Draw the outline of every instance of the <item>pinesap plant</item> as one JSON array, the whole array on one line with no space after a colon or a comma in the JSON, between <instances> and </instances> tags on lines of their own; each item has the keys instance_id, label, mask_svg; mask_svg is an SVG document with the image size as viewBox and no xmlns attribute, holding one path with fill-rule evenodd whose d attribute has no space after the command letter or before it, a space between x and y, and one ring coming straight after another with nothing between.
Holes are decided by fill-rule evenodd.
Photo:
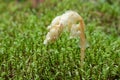
<instances>
[{"instance_id":1,"label":"pinesap plant","mask_svg":"<svg viewBox=\"0 0 120 80\"><path fill-rule=\"evenodd\" d=\"M44 44L49 44L47 43L54 42L57 38L58 40L58 38L65 28L66 29L67 29L68 32L70 32L70 38L80 37L80 41L81 39L80 43L81 49L81 54L80 52L81 60L80 58L81 62L81 66L83 65L85 54L85 46L86 42L84 30L85 26L84 22L82 18L77 12L73 11L69 10L71 11L67 11L63 14L59 16L55 17L51 23L47 28L49 31L46 36L46 39L44 40Z\"/></svg>"}]
</instances>

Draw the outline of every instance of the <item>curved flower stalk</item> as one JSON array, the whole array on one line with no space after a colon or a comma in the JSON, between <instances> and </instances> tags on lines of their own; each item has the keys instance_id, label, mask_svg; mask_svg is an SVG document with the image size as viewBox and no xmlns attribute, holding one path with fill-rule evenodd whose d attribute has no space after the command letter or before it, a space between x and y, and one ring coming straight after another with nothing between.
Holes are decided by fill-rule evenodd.
<instances>
[{"instance_id":1,"label":"curved flower stalk","mask_svg":"<svg viewBox=\"0 0 120 80\"><path fill-rule=\"evenodd\" d=\"M70 38L79 37L80 37L81 41L80 40L81 52L81 56L80 54L81 58L81 65L83 65L85 54L85 46L86 42L85 38L84 29L85 27L84 22L82 18L77 12L73 11L68 11L63 14L59 16L55 17L51 23L47 28L49 31L46 36L46 39L44 40L44 44L48 44L50 42L54 42L60 35L65 28L67 28L67 29L70 33Z\"/></svg>"}]
</instances>

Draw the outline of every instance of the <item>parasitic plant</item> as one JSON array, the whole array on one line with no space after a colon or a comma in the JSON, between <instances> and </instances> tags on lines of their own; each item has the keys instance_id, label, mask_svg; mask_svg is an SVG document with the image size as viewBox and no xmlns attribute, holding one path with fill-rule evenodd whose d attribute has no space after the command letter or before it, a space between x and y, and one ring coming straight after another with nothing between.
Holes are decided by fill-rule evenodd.
<instances>
[{"instance_id":1,"label":"parasitic plant","mask_svg":"<svg viewBox=\"0 0 120 80\"><path fill-rule=\"evenodd\" d=\"M81 52L80 54L81 58L81 65L83 65L85 54L85 48L86 42L84 30L85 26L84 22L82 18L77 12L73 11L68 11L63 14L59 16L55 17L51 23L47 28L49 31L46 36L46 39L44 40L44 44L48 44L50 42L54 42L60 35L65 28L67 28L67 29L70 33L70 38L79 37L80 37L81 42L80 40Z\"/></svg>"}]
</instances>

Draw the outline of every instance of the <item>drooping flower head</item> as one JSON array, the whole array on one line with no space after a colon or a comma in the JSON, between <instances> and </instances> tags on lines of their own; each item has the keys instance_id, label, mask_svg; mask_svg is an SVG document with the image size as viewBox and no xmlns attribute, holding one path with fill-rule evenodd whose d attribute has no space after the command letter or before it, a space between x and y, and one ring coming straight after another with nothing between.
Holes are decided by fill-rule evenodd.
<instances>
[{"instance_id":1,"label":"drooping flower head","mask_svg":"<svg viewBox=\"0 0 120 80\"><path fill-rule=\"evenodd\" d=\"M70 32L71 38L76 36L80 35L80 27L78 23L82 18L81 17L77 12L73 11L68 11L63 14L59 16L55 17L51 23L47 28L49 31L47 35L45 41L44 39L44 44L49 44L47 43L52 42L56 40L60 34L64 29L64 28L68 28L66 29Z\"/></svg>"}]
</instances>

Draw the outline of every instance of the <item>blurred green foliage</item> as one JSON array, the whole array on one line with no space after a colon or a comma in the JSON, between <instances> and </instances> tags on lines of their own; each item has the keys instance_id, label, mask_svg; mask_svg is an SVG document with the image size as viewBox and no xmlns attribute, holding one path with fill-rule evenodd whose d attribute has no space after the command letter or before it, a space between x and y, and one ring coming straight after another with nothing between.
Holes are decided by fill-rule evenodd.
<instances>
[{"instance_id":1,"label":"blurred green foliage","mask_svg":"<svg viewBox=\"0 0 120 80\"><path fill-rule=\"evenodd\" d=\"M6 80L11 79L18 80L22 79L29 80L33 79L34 80L46 79L67 80L65 79L72 80L78 80L82 79L87 80L116 80L120 79L120 23L120 1L118 0L112 1L114 0L58 0L45 0L45 2L39 4L36 9L31 8L30 2L22 0L18 3L14 0L0 0L0 74L0 80ZM83 18L85 22L86 26L85 34L86 34L87 41L89 45L86 50L85 64L83 69L80 68L80 47L78 44L79 40L78 38L74 39L69 39L69 33L62 33L61 37L55 42L47 46L43 45L43 41L45 38L47 32L46 28L54 17L61 14L67 10L73 10L78 12Z\"/></svg>"}]
</instances>

